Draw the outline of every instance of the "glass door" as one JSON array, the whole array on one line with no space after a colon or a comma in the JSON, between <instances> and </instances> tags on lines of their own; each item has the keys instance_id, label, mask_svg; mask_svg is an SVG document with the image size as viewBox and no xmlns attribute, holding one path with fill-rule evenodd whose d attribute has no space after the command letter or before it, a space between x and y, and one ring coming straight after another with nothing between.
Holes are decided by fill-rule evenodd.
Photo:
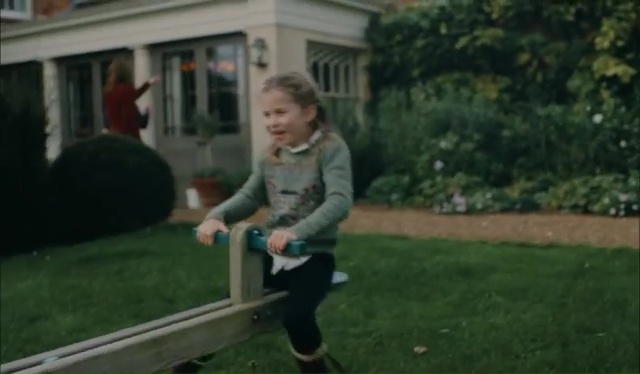
<instances>
[{"instance_id":1,"label":"glass door","mask_svg":"<svg viewBox=\"0 0 640 374\"><path fill-rule=\"evenodd\" d=\"M165 53L162 57L162 75L164 120L163 132L165 136L174 137L179 137L195 135L196 131L189 123L197 109L196 70L198 66L195 60L195 54L193 50L186 50L177 52Z\"/></svg>"}]
</instances>

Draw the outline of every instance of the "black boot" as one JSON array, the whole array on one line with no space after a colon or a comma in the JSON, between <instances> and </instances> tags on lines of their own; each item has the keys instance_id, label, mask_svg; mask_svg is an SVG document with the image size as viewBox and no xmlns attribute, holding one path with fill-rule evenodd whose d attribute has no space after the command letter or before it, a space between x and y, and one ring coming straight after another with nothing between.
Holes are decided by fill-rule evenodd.
<instances>
[{"instance_id":1,"label":"black boot","mask_svg":"<svg viewBox=\"0 0 640 374\"><path fill-rule=\"evenodd\" d=\"M190 374L199 373L204 367L213 357L216 354L212 353L201 357L195 360L189 361L181 364L173 368L172 373L179 373L184 374L188 373Z\"/></svg>"},{"instance_id":2,"label":"black boot","mask_svg":"<svg viewBox=\"0 0 640 374\"><path fill-rule=\"evenodd\" d=\"M289 348L295 359L297 363L301 373L330 373L329 369L325 362L325 358L326 346L322 345L314 352L310 354L302 354L298 352L290 344Z\"/></svg>"},{"instance_id":3,"label":"black boot","mask_svg":"<svg viewBox=\"0 0 640 374\"><path fill-rule=\"evenodd\" d=\"M310 361L304 361L298 358L296 360L300 370L300 373L331 373L325 362L324 357L320 357Z\"/></svg>"}]
</instances>

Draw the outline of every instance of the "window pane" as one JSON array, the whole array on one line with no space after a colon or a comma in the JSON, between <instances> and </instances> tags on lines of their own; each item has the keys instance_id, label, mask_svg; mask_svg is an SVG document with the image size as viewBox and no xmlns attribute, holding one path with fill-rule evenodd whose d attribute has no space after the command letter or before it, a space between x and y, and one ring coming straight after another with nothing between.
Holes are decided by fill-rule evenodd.
<instances>
[{"instance_id":1,"label":"window pane","mask_svg":"<svg viewBox=\"0 0 640 374\"><path fill-rule=\"evenodd\" d=\"M108 73L108 69L111 63L111 61L109 60L105 60L100 63L101 82L101 86L103 89L106 83ZM102 100L102 112L104 127L109 129L110 125L106 114L106 110L104 100Z\"/></svg>"},{"instance_id":2,"label":"window pane","mask_svg":"<svg viewBox=\"0 0 640 374\"><path fill-rule=\"evenodd\" d=\"M332 87L331 76L330 68L328 63L324 63L323 65L322 74L322 90L326 92L331 92L333 91Z\"/></svg>"},{"instance_id":3,"label":"window pane","mask_svg":"<svg viewBox=\"0 0 640 374\"><path fill-rule=\"evenodd\" d=\"M174 136L195 135L195 129L188 124L196 110L196 87L195 80L196 64L193 51L185 51L176 53L164 54L162 62L163 70L163 97L165 117L164 131L165 135Z\"/></svg>"},{"instance_id":4,"label":"window pane","mask_svg":"<svg viewBox=\"0 0 640 374\"><path fill-rule=\"evenodd\" d=\"M351 78L350 65L345 65L344 68L344 84L345 90L343 91L347 94L352 93L350 92L352 81L351 83Z\"/></svg>"},{"instance_id":5,"label":"window pane","mask_svg":"<svg viewBox=\"0 0 640 374\"><path fill-rule=\"evenodd\" d=\"M239 85L244 84L240 72L244 65L244 52L242 45L238 44L229 44L208 48L206 52L207 60L208 112L215 118L219 119L221 123L220 133L226 134L239 132Z\"/></svg>"},{"instance_id":6,"label":"window pane","mask_svg":"<svg viewBox=\"0 0 640 374\"><path fill-rule=\"evenodd\" d=\"M313 61L311 65L311 72L314 80L317 86L318 85L319 86L321 82L320 73L319 63L317 61Z\"/></svg>"},{"instance_id":7,"label":"window pane","mask_svg":"<svg viewBox=\"0 0 640 374\"><path fill-rule=\"evenodd\" d=\"M337 64L333 65L331 70L334 82L333 83L333 91L336 93L343 93L344 89L340 88L344 86L341 83L341 66L340 64Z\"/></svg>"},{"instance_id":8,"label":"window pane","mask_svg":"<svg viewBox=\"0 0 640 374\"><path fill-rule=\"evenodd\" d=\"M67 67L67 113L69 132L72 137L79 139L86 138L94 134L93 94L92 67L92 63L84 63Z\"/></svg>"}]
</instances>

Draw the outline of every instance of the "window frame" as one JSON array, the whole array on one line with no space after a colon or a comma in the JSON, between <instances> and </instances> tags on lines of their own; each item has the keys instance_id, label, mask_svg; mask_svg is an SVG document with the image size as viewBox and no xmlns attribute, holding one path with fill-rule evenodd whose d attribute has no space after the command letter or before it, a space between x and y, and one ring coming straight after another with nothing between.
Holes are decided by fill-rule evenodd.
<instances>
[{"instance_id":1,"label":"window frame","mask_svg":"<svg viewBox=\"0 0 640 374\"><path fill-rule=\"evenodd\" d=\"M361 50L344 46L308 41L306 48L306 66L308 74L314 79L320 94L322 102L327 106L328 116L334 121L342 119L338 107L342 104L352 107L353 111L352 115L357 117L358 113L358 108L362 98L362 94L359 87L361 76L359 73L359 58ZM319 66L319 73L317 77L314 73L313 63L323 64L327 63L329 66L329 88L325 84L325 77L323 77L323 67ZM344 70L345 66L349 66L349 73L348 82L344 80L345 76ZM334 75L337 69L337 76L344 79L339 79L337 85L335 84Z\"/></svg>"},{"instance_id":2,"label":"window frame","mask_svg":"<svg viewBox=\"0 0 640 374\"><path fill-rule=\"evenodd\" d=\"M0 0L0 18L10 20L25 21L33 19L33 6L32 4L33 0L12 0L18 2L23 2L24 8L25 10L8 9L8 0ZM7 6L7 8L4 7Z\"/></svg>"},{"instance_id":3,"label":"window frame","mask_svg":"<svg viewBox=\"0 0 640 374\"><path fill-rule=\"evenodd\" d=\"M167 43L151 45L153 70L163 74L163 63L165 55L183 52L193 52L196 65L195 75L196 79L196 112L208 112L209 89L208 82L209 77L206 69L207 63L207 49L225 45L237 45L243 49L244 57L244 66L237 66L238 74L243 76L236 82L238 114L236 132L217 133L216 138L238 137L243 138L248 137L250 132L249 88L248 84L249 78L248 49L246 38L243 34L231 34L223 36L203 38L192 40L184 40ZM162 87L154 93L153 101L156 103L157 135L169 141L179 141L183 139L189 141L196 139L197 135L184 134L178 136L165 133L167 117L166 117L164 81Z\"/></svg>"}]
</instances>

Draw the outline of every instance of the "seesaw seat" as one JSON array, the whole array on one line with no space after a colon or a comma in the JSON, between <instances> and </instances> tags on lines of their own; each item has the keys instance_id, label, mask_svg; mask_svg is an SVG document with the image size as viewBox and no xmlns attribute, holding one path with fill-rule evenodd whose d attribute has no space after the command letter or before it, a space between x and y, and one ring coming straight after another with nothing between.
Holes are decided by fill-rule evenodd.
<instances>
[{"instance_id":1,"label":"seesaw seat","mask_svg":"<svg viewBox=\"0 0 640 374\"><path fill-rule=\"evenodd\" d=\"M267 238L258 230L251 230L247 235L248 245L250 249L268 252L267 243ZM288 244L285 250L288 253L295 256L302 256L307 254L306 245L306 241L297 240L289 243ZM333 288L346 284L349 280L348 274L343 272L336 271L333 273L332 284ZM216 232L214 235L214 242L217 244L229 246L231 237L230 233ZM195 227L193 230L194 236L198 235Z\"/></svg>"}]
</instances>

